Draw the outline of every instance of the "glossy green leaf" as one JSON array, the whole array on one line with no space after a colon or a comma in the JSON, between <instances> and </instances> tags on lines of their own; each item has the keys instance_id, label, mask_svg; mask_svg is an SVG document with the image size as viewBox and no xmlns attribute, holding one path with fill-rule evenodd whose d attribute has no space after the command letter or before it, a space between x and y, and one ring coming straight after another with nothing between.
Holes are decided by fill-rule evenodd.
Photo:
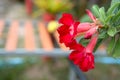
<instances>
[{"instance_id":1,"label":"glossy green leaf","mask_svg":"<svg viewBox=\"0 0 120 80\"><path fill-rule=\"evenodd\" d=\"M117 33L117 31L115 27L109 27L108 31L107 32L108 35L112 37Z\"/></svg>"}]
</instances>

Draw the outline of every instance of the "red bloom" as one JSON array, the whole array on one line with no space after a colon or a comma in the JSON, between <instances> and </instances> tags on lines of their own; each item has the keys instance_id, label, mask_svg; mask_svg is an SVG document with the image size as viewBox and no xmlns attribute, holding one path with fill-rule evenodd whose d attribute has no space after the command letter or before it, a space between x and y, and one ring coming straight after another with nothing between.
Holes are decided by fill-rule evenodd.
<instances>
[{"instance_id":1,"label":"red bloom","mask_svg":"<svg viewBox=\"0 0 120 80\"><path fill-rule=\"evenodd\" d=\"M86 50L82 50L84 51L74 51L69 55L69 59L73 61L74 63L74 64L78 65L81 70L83 71L87 71L94 68L94 55L91 53L86 52Z\"/></svg>"},{"instance_id":2,"label":"red bloom","mask_svg":"<svg viewBox=\"0 0 120 80\"><path fill-rule=\"evenodd\" d=\"M70 14L66 14L66 13L62 15L62 18L60 18L59 23L63 24L61 25L63 26L60 26L57 30L59 34L60 42L61 43L63 43L67 46L65 47L69 47L71 49L75 49L80 50L84 47L83 46L77 43L75 39L74 39L77 33L77 28L80 23L81 22L75 22L73 19L72 15Z\"/></svg>"},{"instance_id":3,"label":"red bloom","mask_svg":"<svg viewBox=\"0 0 120 80\"><path fill-rule=\"evenodd\" d=\"M62 15L62 18L60 18L59 23L61 23L61 25L57 30L59 34L60 42L60 43L64 43L66 47L68 47L72 50L73 50L71 54L69 56L70 60L72 60L75 64L79 66L82 71L87 71L94 68L94 59L93 50L95 46L97 41L98 35L96 37L97 29L99 28L99 24L98 26L96 19L93 15L89 10L86 10L88 15L93 21L93 23L87 23L89 22L84 23L76 22L75 21L72 16L71 14L66 14L66 13ZM85 39L89 39L87 38L91 39L91 40L87 46L85 47L78 43L77 42L75 39L75 38L78 34L82 34L80 33L84 34Z\"/></svg>"},{"instance_id":4,"label":"red bloom","mask_svg":"<svg viewBox=\"0 0 120 80\"><path fill-rule=\"evenodd\" d=\"M72 52L69 56L69 59L73 61L74 63L75 64L79 66L82 71L87 71L94 68L94 57L93 53L92 53L97 41L97 37L98 38L96 35L95 37L93 37L87 46L87 47L80 51L75 50L73 51Z\"/></svg>"}]
</instances>

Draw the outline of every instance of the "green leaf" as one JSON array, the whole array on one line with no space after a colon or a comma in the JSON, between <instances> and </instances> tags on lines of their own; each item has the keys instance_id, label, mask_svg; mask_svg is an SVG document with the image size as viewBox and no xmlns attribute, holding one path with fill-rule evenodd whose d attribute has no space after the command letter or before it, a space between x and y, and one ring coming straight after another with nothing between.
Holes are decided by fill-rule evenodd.
<instances>
[{"instance_id":1,"label":"green leaf","mask_svg":"<svg viewBox=\"0 0 120 80\"><path fill-rule=\"evenodd\" d=\"M110 16L112 15L112 17L106 20L107 24L113 27L116 27L120 25L120 0L112 0L111 5L112 6L108 9L107 14L107 16ZM107 17L107 18L108 18L109 17Z\"/></svg>"},{"instance_id":2,"label":"green leaf","mask_svg":"<svg viewBox=\"0 0 120 80\"><path fill-rule=\"evenodd\" d=\"M113 0L111 1L111 5L112 5L116 3L120 2L120 0Z\"/></svg>"},{"instance_id":3,"label":"green leaf","mask_svg":"<svg viewBox=\"0 0 120 80\"><path fill-rule=\"evenodd\" d=\"M105 20L106 17L105 8L103 7L102 6L99 10L99 11L101 15Z\"/></svg>"},{"instance_id":4,"label":"green leaf","mask_svg":"<svg viewBox=\"0 0 120 80\"><path fill-rule=\"evenodd\" d=\"M107 18L105 20L106 23L110 22L111 18L112 18L116 15L114 14L107 16Z\"/></svg>"},{"instance_id":5,"label":"green leaf","mask_svg":"<svg viewBox=\"0 0 120 80\"><path fill-rule=\"evenodd\" d=\"M111 18L116 15L113 14L108 16L107 17L105 20L106 23L110 22Z\"/></svg>"},{"instance_id":6,"label":"green leaf","mask_svg":"<svg viewBox=\"0 0 120 80\"><path fill-rule=\"evenodd\" d=\"M120 16L116 17L117 15L113 17L112 17L109 23L110 26L115 27L116 27L116 28L118 32L118 28L120 25Z\"/></svg>"},{"instance_id":7,"label":"green leaf","mask_svg":"<svg viewBox=\"0 0 120 80\"><path fill-rule=\"evenodd\" d=\"M98 17L99 17L99 9L98 5L94 5L92 8L93 13Z\"/></svg>"},{"instance_id":8,"label":"green leaf","mask_svg":"<svg viewBox=\"0 0 120 80\"><path fill-rule=\"evenodd\" d=\"M114 49L113 56L114 57L120 57L120 36L118 40L116 43L116 45Z\"/></svg>"},{"instance_id":9,"label":"green leaf","mask_svg":"<svg viewBox=\"0 0 120 80\"><path fill-rule=\"evenodd\" d=\"M116 3L112 5L111 6L108 10L107 13L107 15L111 15L116 8L120 5L120 2L119 2L117 3Z\"/></svg>"},{"instance_id":10,"label":"green leaf","mask_svg":"<svg viewBox=\"0 0 120 80\"><path fill-rule=\"evenodd\" d=\"M115 27L109 27L108 31L107 32L108 35L112 37L117 33L117 31Z\"/></svg>"},{"instance_id":11,"label":"green leaf","mask_svg":"<svg viewBox=\"0 0 120 80\"><path fill-rule=\"evenodd\" d=\"M105 26L105 23L106 15L104 7L101 7L99 10L99 15L100 19Z\"/></svg>"},{"instance_id":12,"label":"green leaf","mask_svg":"<svg viewBox=\"0 0 120 80\"><path fill-rule=\"evenodd\" d=\"M115 24L115 27L116 27L116 24L117 26L120 25L120 9L118 13L116 13L116 15L113 17L112 18L111 21L113 23ZM118 25L117 24L118 24Z\"/></svg>"}]
</instances>

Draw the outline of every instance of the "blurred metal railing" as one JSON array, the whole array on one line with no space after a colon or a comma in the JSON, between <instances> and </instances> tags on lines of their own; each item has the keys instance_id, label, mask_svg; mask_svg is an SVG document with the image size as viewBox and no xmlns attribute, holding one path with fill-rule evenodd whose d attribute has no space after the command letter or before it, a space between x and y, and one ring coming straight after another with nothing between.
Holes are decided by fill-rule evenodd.
<instances>
[{"instance_id":1,"label":"blurred metal railing","mask_svg":"<svg viewBox=\"0 0 120 80\"><path fill-rule=\"evenodd\" d=\"M3 49L0 49L0 56L44 56L57 57L67 57L69 55L70 51L66 51L62 50L59 48L54 48L53 50L49 51L47 51L42 48L36 49L33 51L28 51L25 49L19 49L21 48L17 49L14 51L7 51Z\"/></svg>"}]
</instances>

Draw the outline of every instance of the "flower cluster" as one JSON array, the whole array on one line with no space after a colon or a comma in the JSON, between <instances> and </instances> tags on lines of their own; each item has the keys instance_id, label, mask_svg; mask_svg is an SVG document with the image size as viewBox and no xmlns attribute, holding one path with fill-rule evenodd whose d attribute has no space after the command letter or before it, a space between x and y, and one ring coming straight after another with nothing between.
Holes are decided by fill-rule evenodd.
<instances>
[{"instance_id":1,"label":"flower cluster","mask_svg":"<svg viewBox=\"0 0 120 80\"><path fill-rule=\"evenodd\" d=\"M74 64L78 65L81 70L83 71L87 71L94 68L94 58L93 51L97 41L98 37L98 30L101 26L99 22L93 14L88 10L86 10L86 11L88 15L91 19L93 22L91 23L87 22L83 23L77 22L73 19L72 15L67 13L64 13L60 19L59 18L59 22L61 25L57 30L59 34L59 37L60 43L64 43L67 48L68 46L70 50L72 50L71 54L69 55L69 59L73 61L74 63ZM84 46L76 41L75 37L76 38L79 35L83 35L85 39L90 39L90 41L87 46Z\"/></svg>"}]
</instances>

